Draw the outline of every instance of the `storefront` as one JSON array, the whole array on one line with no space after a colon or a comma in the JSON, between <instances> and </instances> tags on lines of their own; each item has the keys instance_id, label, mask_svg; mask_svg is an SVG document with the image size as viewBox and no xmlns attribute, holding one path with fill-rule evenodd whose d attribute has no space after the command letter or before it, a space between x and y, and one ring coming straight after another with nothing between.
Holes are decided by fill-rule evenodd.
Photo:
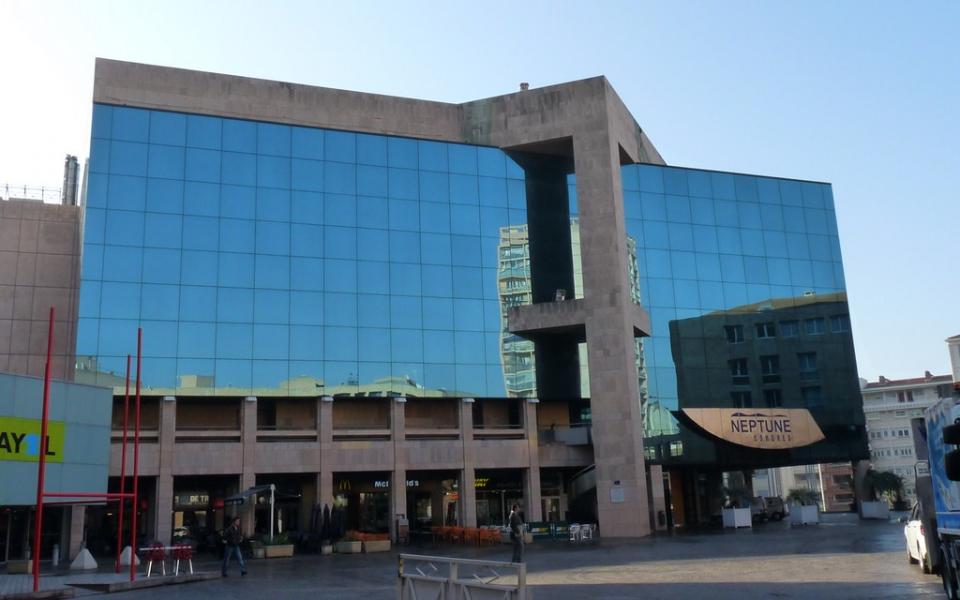
<instances>
[{"instance_id":1,"label":"storefront","mask_svg":"<svg viewBox=\"0 0 960 600\"><path fill-rule=\"evenodd\" d=\"M366 472L364 473L348 473L334 474L334 487L335 491L334 508L343 512L343 530L348 531L354 530L366 533L388 533L390 525L390 473Z\"/></svg>"},{"instance_id":2,"label":"storefront","mask_svg":"<svg viewBox=\"0 0 960 600\"><path fill-rule=\"evenodd\" d=\"M36 499L44 381L38 378L0 373L0 562L27 557L32 545ZM50 386L50 400L47 439L45 492L102 493L107 491L112 395L108 389L53 380ZM54 546L58 544L63 560L70 558L79 547L81 539L69 539L73 510L52 504L44 507L41 555L45 560L51 556ZM78 518L85 511L77 511Z\"/></svg>"},{"instance_id":3,"label":"storefront","mask_svg":"<svg viewBox=\"0 0 960 600\"><path fill-rule=\"evenodd\" d=\"M315 503L315 475L279 474L277 475L257 475L256 486L274 485L274 533L279 533L299 531L304 532L308 531L311 525L311 512ZM254 513L255 517L254 532L259 535L268 535L270 530L270 516L269 493L257 494Z\"/></svg>"},{"instance_id":4,"label":"storefront","mask_svg":"<svg viewBox=\"0 0 960 600\"><path fill-rule=\"evenodd\" d=\"M407 494L407 515L411 530L429 530L431 526L461 525L461 512L460 503L459 484L456 471L408 471L406 484Z\"/></svg>"},{"instance_id":5,"label":"storefront","mask_svg":"<svg viewBox=\"0 0 960 600\"><path fill-rule=\"evenodd\" d=\"M522 469L498 469L496 470L477 470L475 477L477 523L480 527L492 525L502 526L507 523L512 504L519 504L522 512L524 505L523 480Z\"/></svg>"},{"instance_id":6,"label":"storefront","mask_svg":"<svg viewBox=\"0 0 960 600\"><path fill-rule=\"evenodd\" d=\"M237 492L239 478L235 476L179 476L174 478L172 533L172 541L195 544L198 551L210 550L214 551L219 547L220 539L219 532L226 526L227 510L224 501L226 497Z\"/></svg>"}]
</instances>

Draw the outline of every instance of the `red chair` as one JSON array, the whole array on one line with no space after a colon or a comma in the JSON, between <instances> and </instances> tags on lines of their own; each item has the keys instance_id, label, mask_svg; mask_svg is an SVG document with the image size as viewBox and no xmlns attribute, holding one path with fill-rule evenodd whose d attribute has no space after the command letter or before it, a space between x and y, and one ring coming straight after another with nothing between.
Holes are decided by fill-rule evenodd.
<instances>
[{"instance_id":1,"label":"red chair","mask_svg":"<svg viewBox=\"0 0 960 600\"><path fill-rule=\"evenodd\" d=\"M152 573L152 566L154 561L159 561L162 569L162 574L166 576L165 567L165 563L166 555L164 545L156 543L149 547L149 548L146 552L146 558L148 561L146 575L149 579Z\"/></svg>"},{"instance_id":2,"label":"red chair","mask_svg":"<svg viewBox=\"0 0 960 600\"><path fill-rule=\"evenodd\" d=\"M192 556L193 550L191 546L187 544L177 544L172 549L172 556L175 561L174 576L179 574L180 561L186 561L188 565L190 574L194 574L192 563Z\"/></svg>"}]
</instances>

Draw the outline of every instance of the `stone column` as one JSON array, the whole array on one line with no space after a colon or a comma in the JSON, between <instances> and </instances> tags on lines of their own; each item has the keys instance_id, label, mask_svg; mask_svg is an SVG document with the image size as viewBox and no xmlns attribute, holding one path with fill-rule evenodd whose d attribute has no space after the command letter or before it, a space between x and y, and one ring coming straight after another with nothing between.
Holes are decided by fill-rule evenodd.
<instances>
[{"instance_id":1,"label":"stone column","mask_svg":"<svg viewBox=\"0 0 960 600\"><path fill-rule=\"evenodd\" d=\"M461 525L465 527L477 527L475 477L476 454L474 445L473 414L474 398L463 398L461 405L460 425L461 433L461 441L463 445L463 467L460 478L459 486L461 513L460 517Z\"/></svg>"},{"instance_id":2,"label":"stone column","mask_svg":"<svg viewBox=\"0 0 960 600\"><path fill-rule=\"evenodd\" d=\"M650 503L651 522L654 530L659 531L664 531L667 529L666 518L666 503L663 479L663 471L661 465L648 464L649 479L648 484ZM662 524L659 516L662 511L663 519Z\"/></svg>"},{"instance_id":3,"label":"stone column","mask_svg":"<svg viewBox=\"0 0 960 600\"><path fill-rule=\"evenodd\" d=\"M537 407L539 402L538 398L528 398L525 404L524 424L525 430L525 435L528 445L528 467L524 473L524 513L527 522L539 522L543 520L542 511L538 432Z\"/></svg>"},{"instance_id":4,"label":"stone column","mask_svg":"<svg viewBox=\"0 0 960 600\"><path fill-rule=\"evenodd\" d=\"M68 511L69 530L67 543L66 547L61 547L61 562L69 562L73 560L79 552L84 541L85 525L85 515L86 507L81 505L79 506L71 506ZM129 539L123 540L123 545L127 546Z\"/></svg>"},{"instance_id":5,"label":"stone column","mask_svg":"<svg viewBox=\"0 0 960 600\"><path fill-rule=\"evenodd\" d=\"M333 422L332 411L334 398L330 396L323 396L320 401L319 424L320 456L319 462L320 468L317 484L317 495L318 503L322 505L328 505L332 510L334 497L333 478Z\"/></svg>"},{"instance_id":6,"label":"stone column","mask_svg":"<svg viewBox=\"0 0 960 600\"><path fill-rule=\"evenodd\" d=\"M393 402L391 414L391 436L394 452L394 466L390 483L391 512L389 524L391 537L396 544L397 541L396 520L400 514L406 516L407 511L406 480L407 458L405 435L405 408L407 399L403 397L396 397Z\"/></svg>"},{"instance_id":7,"label":"stone column","mask_svg":"<svg viewBox=\"0 0 960 600\"><path fill-rule=\"evenodd\" d=\"M159 468L156 486L155 517L155 538L161 543L167 545L171 544L172 528L173 497L174 493L172 468L176 442L176 398L172 396L164 396L160 404L159 459Z\"/></svg>"},{"instance_id":8,"label":"stone column","mask_svg":"<svg viewBox=\"0 0 960 600\"><path fill-rule=\"evenodd\" d=\"M573 138L580 216L581 255L586 313L585 324L589 366L594 456L596 465L598 517L603 537L638 537L650 534L649 519L636 516L648 514L642 421L634 338L634 321L628 274L628 256L620 168L619 140L613 138L605 121L597 126L577 128Z\"/></svg>"},{"instance_id":9,"label":"stone column","mask_svg":"<svg viewBox=\"0 0 960 600\"><path fill-rule=\"evenodd\" d=\"M238 492L242 492L256 485L256 455L257 433L258 426L257 415L258 398L254 396L246 396L241 407L241 426L242 468ZM255 529L255 500L248 499L236 512L242 517L241 525L245 536L253 536ZM229 514L225 517L233 516Z\"/></svg>"}]
</instances>

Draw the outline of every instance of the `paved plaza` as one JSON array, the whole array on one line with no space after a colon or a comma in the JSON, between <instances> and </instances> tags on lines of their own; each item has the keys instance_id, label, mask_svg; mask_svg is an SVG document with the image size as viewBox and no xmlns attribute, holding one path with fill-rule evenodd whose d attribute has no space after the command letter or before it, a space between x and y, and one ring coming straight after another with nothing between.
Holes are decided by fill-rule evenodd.
<instances>
[{"instance_id":1,"label":"paved plaza","mask_svg":"<svg viewBox=\"0 0 960 600\"><path fill-rule=\"evenodd\" d=\"M552 600L610 598L725 600L749 598L830 599L864 599L943 598L939 578L922 574L918 567L907 563L900 523L858 522L850 515L827 515L820 525L794 529L782 523L772 523L748 530L668 536L625 542L606 541L592 546L574 546L561 542L538 542L528 547L529 584L535 598ZM250 575L241 578L234 564L231 577L214 581L110 595L113 600L157 600L172 597L237 599L295 599L336 598L346 600L394 599L397 557L394 552L369 555L302 556L292 559L249 561ZM509 546L479 549L442 545L437 548L403 548L410 553L509 560ZM203 562L201 569L216 569L216 564ZM87 597L90 593L80 590L77 597Z\"/></svg>"}]
</instances>

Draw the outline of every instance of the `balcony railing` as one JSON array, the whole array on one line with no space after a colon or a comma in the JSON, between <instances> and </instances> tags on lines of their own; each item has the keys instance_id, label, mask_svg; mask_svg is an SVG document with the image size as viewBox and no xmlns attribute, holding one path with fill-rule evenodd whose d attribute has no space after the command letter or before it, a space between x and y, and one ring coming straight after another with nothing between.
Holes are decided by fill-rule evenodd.
<instances>
[{"instance_id":1,"label":"balcony railing","mask_svg":"<svg viewBox=\"0 0 960 600\"><path fill-rule=\"evenodd\" d=\"M556 426L549 428L539 430L539 440L540 444L562 444L574 446L575 445L589 445L592 441L592 429L590 424L574 424L569 426Z\"/></svg>"}]
</instances>

